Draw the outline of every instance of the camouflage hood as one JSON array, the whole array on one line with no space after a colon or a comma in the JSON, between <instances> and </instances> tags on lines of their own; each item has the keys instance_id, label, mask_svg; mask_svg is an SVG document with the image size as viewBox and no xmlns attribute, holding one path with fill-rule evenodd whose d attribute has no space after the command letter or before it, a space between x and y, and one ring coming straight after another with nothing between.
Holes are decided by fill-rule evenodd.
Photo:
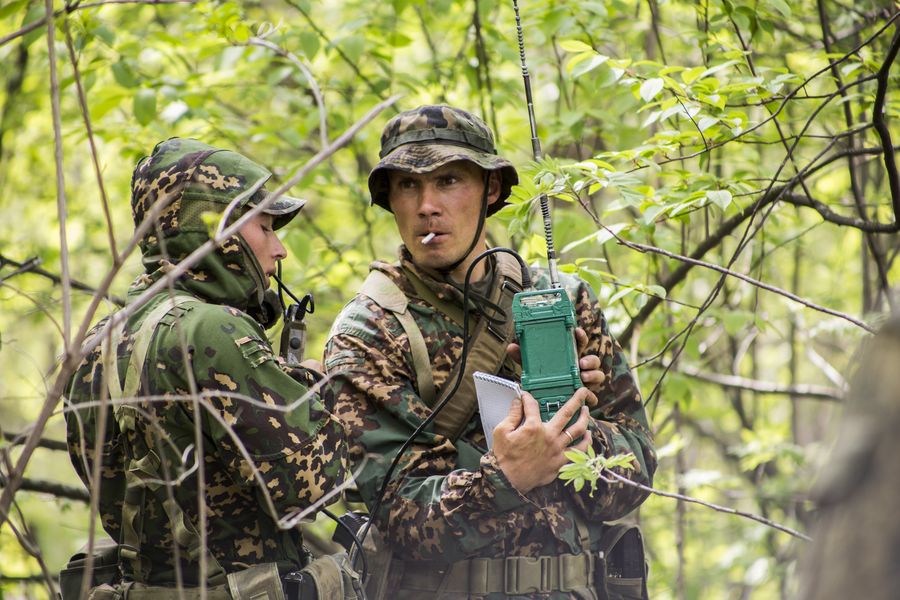
<instances>
[{"instance_id":1,"label":"camouflage hood","mask_svg":"<svg viewBox=\"0 0 900 600\"><path fill-rule=\"evenodd\" d=\"M139 279L138 287L142 288L161 277L164 273L210 239L209 231L230 206L229 224L267 197L263 187L272 174L260 165L233 151L215 148L195 140L174 138L156 145L151 155L138 163L132 178L132 210L135 227L139 227L147 217L157 213L155 222L139 240L146 274ZM235 234L229 237L180 278L174 286L210 302L232 306L260 318L269 281L252 251L240 235ZM273 215L275 229L287 224L305 203L301 200L282 195L263 211ZM212 221L203 215L213 215Z\"/></svg>"}]
</instances>

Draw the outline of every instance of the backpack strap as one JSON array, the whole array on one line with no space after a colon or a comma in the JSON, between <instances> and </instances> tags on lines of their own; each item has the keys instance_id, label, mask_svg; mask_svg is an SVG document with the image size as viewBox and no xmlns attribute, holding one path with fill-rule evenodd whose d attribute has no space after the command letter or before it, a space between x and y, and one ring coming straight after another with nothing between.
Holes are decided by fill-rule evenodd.
<instances>
[{"instance_id":1,"label":"backpack strap","mask_svg":"<svg viewBox=\"0 0 900 600\"><path fill-rule=\"evenodd\" d=\"M138 408L127 401L136 398L141 384L141 375L149 346L159 322L178 306L202 302L191 296L177 295L164 300L148 314L133 337L132 351L126 368L124 386L121 382L117 361L117 348L125 327L124 322L111 329L101 345L101 358L110 399L113 403L113 413L121 432L135 431ZM126 489L123 500L121 529L119 544L119 558L130 561L134 578L145 578L149 572L150 566L142 563L140 551L147 489L155 493L164 482L160 474L160 458L154 450L144 447L142 456L137 456L132 447L126 444L126 454L128 461L125 475ZM202 552L199 535L176 502L167 498L164 507L176 542L186 549L188 558L196 559ZM210 567L208 575L211 580L224 576L224 570L207 548L206 560Z\"/></svg>"},{"instance_id":2,"label":"backpack strap","mask_svg":"<svg viewBox=\"0 0 900 600\"><path fill-rule=\"evenodd\" d=\"M409 340L419 395L427 405L433 406L436 395L430 359L422 333L408 309L408 299L401 289L383 272L376 270L371 270L361 288L360 293L369 297L383 309L394 314L400 323Z\"/></svg>"}]
</instances>

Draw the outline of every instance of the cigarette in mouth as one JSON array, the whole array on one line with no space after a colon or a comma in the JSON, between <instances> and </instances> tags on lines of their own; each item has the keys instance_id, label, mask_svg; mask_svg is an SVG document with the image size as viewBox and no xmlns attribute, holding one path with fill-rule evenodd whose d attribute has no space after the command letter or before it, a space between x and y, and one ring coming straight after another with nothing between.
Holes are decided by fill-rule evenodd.
<instances>
[{"instance_id":1,"label":"cigarette in mouth","mask_svg":"<svg viewBox=\"0 0 900 600\"><path fill-rule=\"evenodd\" d=\"M421 240L421 244L426 245L430 243L433 240L436 235L434 232L432 232L428 234Z\"/></svg>"}]
</instances>

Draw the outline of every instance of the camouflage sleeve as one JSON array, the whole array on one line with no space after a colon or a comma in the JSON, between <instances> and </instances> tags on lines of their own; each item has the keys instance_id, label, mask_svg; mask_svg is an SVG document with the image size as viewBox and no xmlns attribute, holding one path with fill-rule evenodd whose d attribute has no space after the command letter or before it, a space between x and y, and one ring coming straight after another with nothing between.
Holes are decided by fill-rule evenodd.
<instances>
[{"instance_id":1,"label":"camouflage sleeve","mask_svg":"<svg viewBox=\"0 0 900 600\"><path fill-rule=\"evenodd\" d=\"M533 525L537 507L513 488L501 471L492 451L485 454L474 469L458 468L459 450L448 438L432 433L430 428L425 430L404 453L392 477L376 518L381 528L387 523L386 535L394 553L406 559L458 560L469 556L502 553L504 539ZM347 428L358 487L367 506L372 509L389 467L401 446L430 412L416 392L407 357L409 346L395 319L375 307L376 317L364 320L369 330L341 328L340 318L326 347L325 364L328 377L323 393L327 402L334 402L335 412Z\"/></svg>"},{"instance_id":2,"label":"camouflage sleeve","mask_svg":"<svg viewBox=\"0 0 900 600\"><path fill-rule=\"evenodd\" d=\"M279 516L309 507L344 481L347 471L347 450L342 427L339 421L325 410L318 397L283 371L279 366L262 329L247 315L226 307L206 305L194 308L199 314L185 317L185 335L193 348L193 373L207 409L204 426L229 477L242 486L253 486L260 498L267 494L271 497ZM164 336L157 343L166 345L168 336Z\"/></svg>"},{"instance_id":3,"label":"camouflage sleeve","mask_svg":"<svg viewBox=\"0 0 900 600\"><path fill-rule=\"evenodd\" d=\"M607 322L593 291L586 283L580 282L574 291L576 319L588 335L588 343L581 356L596 355L601 358L601 371L605 376L599 384L590 387L599 399L598 407L591 412L594 450L602 455L630 454L634 456L633 470L617 470L616 472L644 485L651 485L657 462L652 437L640 392L628 366L624 352L611 335ZM603 486L591 497L587 488L577 493L569 487L576 504L583 508L589 519L614 520L625 515L643 502L647 494L635 488L623 485Z\"/></svg>"}]
</instances>

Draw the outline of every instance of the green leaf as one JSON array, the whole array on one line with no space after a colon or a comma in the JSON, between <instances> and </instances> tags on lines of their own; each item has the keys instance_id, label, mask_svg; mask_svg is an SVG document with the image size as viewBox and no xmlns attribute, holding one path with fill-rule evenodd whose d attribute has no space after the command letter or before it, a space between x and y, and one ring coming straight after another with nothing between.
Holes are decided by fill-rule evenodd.
<instances>
[{"instance_id":1,"label":"green leaf","mask_svg":"<svg viewBox=\"0 0 900 600\"><path fill-rule=\"evenodd\" d=\"M707 69L703 66L699 66L683 71L681 75L683 82L688 85L699 78L702 73Z\"/></svg>"},{"instance_id":2,"label":"green leaf","mask_svg":"<svg viewBox=\"0 0 900 600\"><path fill-rule=\"evenodd\" d=\"M653 78L645 81L640 88L640 96L644 101L649 103L651 101L661 92L664 86L664 82L662 78Z\"/></svg>"},{"instance_id":3,"label":"green leaf","mask_svg":"<svg viewBox=\"0 0 900 600\"><path fill-rule=\"evenodd\" d=\"M732 203L733 199L731 192L727 190L710 190L706 192L706 198L711 202L717 205L723 210L727 208Z\"/></svg>"},{"instance_id":4,"label":"green leaf","mask_svg":"<svg viewBox=\"0 0 900 600\"><path fill-rule=\"evenodd\" d=\"M579 40L561 40L558 45L565 51L573 53L590 52L594 52L594 49L589 45Z\"/></svg>"},{"instance_id":5,"label":"green leaf","mask_svg":"<svg viewBox=\"0 0 900 600\"><path fill-rule=\"evenodd\" d=\"M300 49L305 57L310 60L316 55L320 47L320 38L317 33L310 31L305 31L300 33L299 38Z\"/></svg>"},{"instance_id":6,"label":"green leaf","mask_svg":"<svg viewBox=\"0 0 900 600\"><path fill-rule=\"evenodd\" d=\"M365 39L361 36L354 35L344 38L341 42L341 47L343 51L352 62L357 63L361 58L365 45Z\"/></svg>"},{"instance_id":7,"label":"green leaf","mask_svg":"<svg viewBox=\"0 0 900 600\"><path fill-rule=\"evenodd\" d=\"M0 19L3 19L9 16L22 9L27 4L29 0L15 0L5 6L0 7Z\"/></svg>"},{"instance_id":8,"label":"green leaf","mask_svg":"<svg viewBox=\"0 0 900 600\"><path fill-rule=\"evenodd\" d=\"M720 119L716 117L705 116L700 119L697 124L698 127L701 132L704 132L712 126L718 123Z\"/></svg>"},{"instance_id":9,"label":"green leaf","mask_svg":"<svg viewBox=\"0 0 900 600\"><path fill-rule=\"evenodd\" d=\"M573 78L576 78L595 69L608 61L610 57L600 54L593 54L590 58L577 64L577 66L571 70Z\"/></svg>"},{"instance_id":10,"label":"green leaf","mask_svg":"<svg viewBox=\"0 0 900 600\"><path fill-rule=\"evenodd\" d=\"M133 106L135 117L140 124L145 126L155 119L157 111L157 96L155 90L145 88L138 91L134 98Z\"/></svg>"},{"instance_id":11,"label":"green leaf","mask_svg":"<svg viewBox=\"0 0 900 600\"><path fill-rule=\"evenodd\" d=\"M792 10L789 4L788 4L783 0L767 0L768 4L775 8L778 11L786 18L790 18L792 15Z\"/></svg>"},{"instance_id":12,"label":"green leaf","mask_svg":"<svg viewBox=\"0 0 900 600\"><path fill-rule=\"evenodd\" d=\"M137 86L139 82L137 75L126 61L120 60L112 65L111 68L115 81L124 88L132 88Z\"/></svg>"}]
</instances>

